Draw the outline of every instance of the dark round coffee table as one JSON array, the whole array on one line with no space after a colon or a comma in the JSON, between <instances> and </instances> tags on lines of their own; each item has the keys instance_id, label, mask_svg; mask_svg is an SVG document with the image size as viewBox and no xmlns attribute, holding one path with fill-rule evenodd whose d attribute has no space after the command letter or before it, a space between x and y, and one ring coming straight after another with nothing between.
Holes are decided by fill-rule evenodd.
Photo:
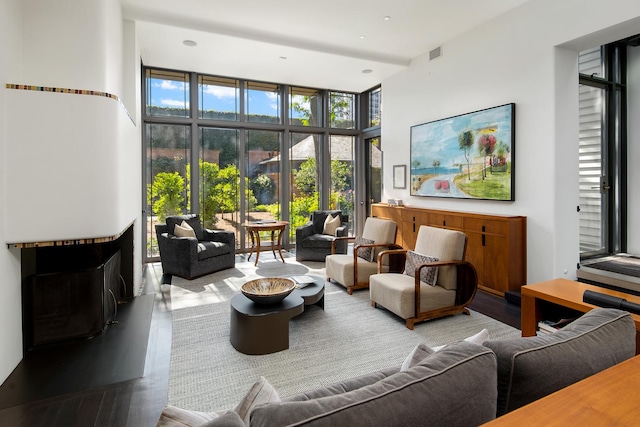
<instances>
[{"instance_id":1,"label":"dark round coffee table","mask_svg":"<svg viewBox=\"0 0 640 427\"><path fill-rule=\"evenodd\" d=\"M324 278L318 276L310 275L306 275L314 280L314 282L302 288L297 288L293 291L291 295L297 295L303 298L305 306L316 305L324 310L324 296L325 282ZM296 276L284 276L290 278Z\"/></svg>"},{"instance_id":2,"label":"dark round coffee table","mask_svg":"<svg viewBox=\"0 0 640 427\"><path fill-rule=\"evenodd\" d=\"M315 282L303 288L297 288L280 303L272 305L258 305L242 294L238 294L231 298L230 325L230 341L235 349L245 354L254 355L268 354L289 349L289 320L303 312L305 306L316 305L324 309L324 279L317 276L311 276Z\"/></svg>"}]
</instances>

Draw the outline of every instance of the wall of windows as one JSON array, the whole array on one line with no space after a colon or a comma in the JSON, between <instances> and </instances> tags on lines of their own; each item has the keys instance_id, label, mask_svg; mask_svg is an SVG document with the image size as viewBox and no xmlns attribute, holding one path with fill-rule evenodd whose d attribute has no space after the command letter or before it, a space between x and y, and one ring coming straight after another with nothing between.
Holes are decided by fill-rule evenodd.
<instances>
[{"instance_id":1,"label":"wall of windows","mask_svg":"<svg viewBox=\"0 0 640 427\"><path fill-rule=\"evenodd\" d=\"M146 155L144 187L147 226L145 235L146 249L145 260L152 261L159 257L154 227L169 215L198 212L206 228L235 230L237 250L242 252L249 246L242 224L247 221L281 219L291 223L285 244L294 244L296 226L305 224L311 211L318 209L341 209L351 216L354 210L356 173L355 162L360 133L358 122L359 95L357 94L206 75L182 71L145 68L143 126Z\"/></svg>"}]
</instances>

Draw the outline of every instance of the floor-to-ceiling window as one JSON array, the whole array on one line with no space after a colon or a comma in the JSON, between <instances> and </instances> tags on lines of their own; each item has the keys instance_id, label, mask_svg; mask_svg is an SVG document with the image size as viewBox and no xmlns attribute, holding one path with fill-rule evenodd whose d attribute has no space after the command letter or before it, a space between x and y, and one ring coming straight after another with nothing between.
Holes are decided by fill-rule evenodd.
<instances>
[{"instance_id":1,"label":"floor-to-ceiling window","mask_svg":"<svg viewBox=\"0 0 640 427\"><path fill-rule=\"evenodd\" d=\"M382 94L381 87L376 87L366 92L361 95L362 103L362 125L363 131L362 136L363 142L362 153L357 155L363 156L361 162L365 165L364 171L360 172L363 176L362 183L356 189L358 194L356 206L356 217L363 218L371 214L371 203L382 202L382 147L381 130L382 108ZM362 207L359 211L357 207Z\"/></svg>"},{"instance_id":2,"label":"floor-to-ceiling window","mask_svg":"<svg viewBox=\"0 0 640 427\"><path fill-rule=\"evenodd\" d=\"M627 46L625 42L620 42L583 51L579 55L579 174L580 256L584 258L619 252L626 250L626 52Z\"/></svg>"},{"instance_id":3,"label":"floor-to-ceiling window","mask_svg":"<svg viewBox=\"0 0 640 427\"><path fill-rule=\"evenodd\" d=\"M143 135L146 146L146 163L144 179L147 228L144 238L147 246L144 260L155 260L158 256L154 227L169 215L185 213L198 213L205 227L235 230L237 248L240 253L249 246L242 225L246 221L277 219L291 221L286 243L294 243L296 227L305 223L314 209L342 208L349 215L354 210L355 154L359 150L360 132L357 120L359 94L293 86L145 67Z\"/></svg>"}]
</instances>

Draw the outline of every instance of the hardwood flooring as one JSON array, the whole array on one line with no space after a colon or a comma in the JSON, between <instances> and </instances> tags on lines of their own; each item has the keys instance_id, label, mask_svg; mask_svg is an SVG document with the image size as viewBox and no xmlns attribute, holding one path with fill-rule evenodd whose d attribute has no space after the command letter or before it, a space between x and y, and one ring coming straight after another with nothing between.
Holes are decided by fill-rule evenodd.
<instances>
[{"instance_id":1,"label":"hardwood flooring","mask_svg":"<svg viewBox=\"0 0 640 427\"><path fill-rule=\"evenodd\" d=\"M172 323L170 308L170 285L163 284L162 278L157 272L161 269L145 268L143 279L143 294L153 295L153 310L149 327L147 351L143 376L111 384L100 385L100 377L112 369L113 361L120 353L116 347L130 345L138 334L122 334L124 343L111 345L113 352L97 359L88 371L77 372L81 375L94 375L98 378L86 378L86 389L77 384L74 391L69 392L69 386L61 377L49 383L46 378L39 378L37 373L46 371L48 359L42 357L20 370L16 369L0 388L0 425L29 427L36 426L98 426L129 426L134 427L155 426L167 400L168 380L171 345ZM470 308L520 329L520 307L506 302L503 298L479 291ZM85 357L80 350L65 352L70 361ZM18 389L25 398L13 404L8 396ZM44 397L40 389L45 382L49 392ZM23 376L20 381L13 376L17 371ZM24 378L33 378L29 381L23 381Z\"/></svg>"}]
</instances>

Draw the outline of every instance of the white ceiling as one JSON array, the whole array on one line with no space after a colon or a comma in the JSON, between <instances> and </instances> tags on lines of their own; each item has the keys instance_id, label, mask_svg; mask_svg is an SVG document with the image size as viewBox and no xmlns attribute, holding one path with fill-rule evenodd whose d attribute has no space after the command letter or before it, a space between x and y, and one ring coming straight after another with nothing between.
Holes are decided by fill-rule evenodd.
<instances>
[{"instance_id":1,"label":"white ceiling","mask_svg":"<svg viewBox=\"0 0 640 427\"><path fill-rule=\"evenodd\" d=\"M122 0L124 18L135 21L143 64L150 66L311 87L360 92L377 85L386 78L408 67L412 59L437 47L449 40L527 1L520 0L247 0ZM196 41L198 46L188 47L183 44L184 39Z\"/></svg>"}]
</instances>

